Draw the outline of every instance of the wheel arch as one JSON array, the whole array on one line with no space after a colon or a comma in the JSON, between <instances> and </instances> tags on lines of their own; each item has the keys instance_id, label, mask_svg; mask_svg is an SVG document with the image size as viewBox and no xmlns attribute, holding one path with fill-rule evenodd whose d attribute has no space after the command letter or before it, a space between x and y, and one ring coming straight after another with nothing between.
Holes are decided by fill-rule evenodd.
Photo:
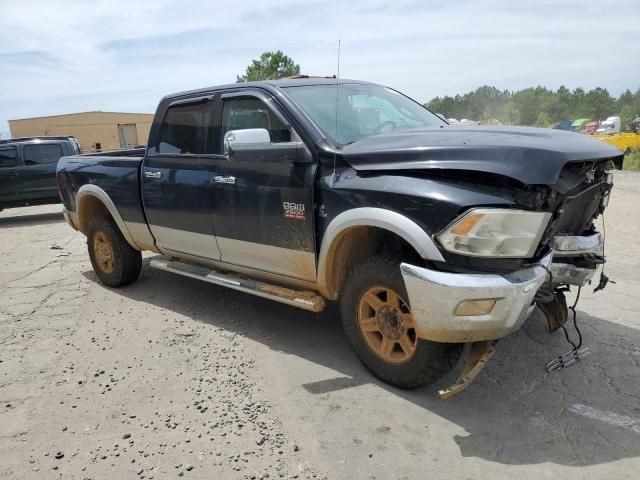
<instances>
[{"instance_id":1,"label":"wheel arch","mask_svg":"<svg viewBox=\"0 0 640 480\"><path fill-rule=\"evenodd\" d=\"M136 244L125 223L113 202L105 191L96 185L89 184L81 186L76 196L77 222L78 230L86 235L88 230L89 221L97 215L104 214L108 214L115 222L128 244L136 250L141 250Z\"/></svg>"},{"instance_id":2,"label":"wheel arch","mask_svg":"<svg viewBox=\"0 0 640 480\"><path fill-rule=\"evenodd\" d=\"M371 207L362 207L345 211L334 218L327 228L323 237L318 260L318 288L323 296L329 299L334 300L338 298L340 289L351 260L351 254L355 253L361 256L371 252L376 246L375 241L371 240L371 233L381 231L398 239L402 243L410 248L416 255L425 260L444 261L443 257L432 239L419 225L409 218L397 212L381 208Z\"/></svg>"}]
</instances>

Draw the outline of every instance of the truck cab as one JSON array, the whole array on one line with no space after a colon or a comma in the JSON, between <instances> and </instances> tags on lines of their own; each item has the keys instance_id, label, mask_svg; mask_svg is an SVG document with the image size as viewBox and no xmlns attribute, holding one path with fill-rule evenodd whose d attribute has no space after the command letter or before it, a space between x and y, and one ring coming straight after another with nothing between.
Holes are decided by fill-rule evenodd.
<instances>
[{"instance_id":1,"label":"truck cab","mask_svg":"<svg viewBox=\"0 0 640 480\"><path fill-rule=\"evenodd\" d=\"M586 135L594 135L599 127L601 122L598 120L594 120L587 123L582 133Z\"/></svg>"},{"instance_id":2,"label":"truck cab","mask_svg":"<svg viewBox=\"0 0 640 480\"><path fill-rule=\"evenodd\" d=\"M616 134L621 132L621 118L618 116L611 116L601 123L601 124L596 131L596 134L611 135Z\"/></svg>"}]
</instances>

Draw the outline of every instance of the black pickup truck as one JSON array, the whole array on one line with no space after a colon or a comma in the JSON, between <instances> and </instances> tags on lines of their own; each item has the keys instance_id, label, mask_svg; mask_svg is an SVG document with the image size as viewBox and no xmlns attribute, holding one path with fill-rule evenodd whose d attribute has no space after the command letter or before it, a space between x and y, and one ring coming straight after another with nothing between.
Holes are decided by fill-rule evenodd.
<instances>
[{"instance_id":1,"label":"black pickup truck","mask_svg":"<svg viewBox=\"0 0 640 480\"><path fill-rule=\"evenodd\" d=\"M566 320L565 288L585 285L604 261L602 236L593 224L607 204L612 184L612 169L621 165L622 153L608 144L569 132L532 128L451 126L414 101L390 88L359 81L304 78L228 85L170 95L160 100L146 149L61 158L58 166L58 181L68 223L88 237L88 253L99 280L113 288L133 282L140 274L143 249L162 254L151 259L150 266L263 297L315 312L322 310L326 300L339 301L344 329L359 358L379 378L405 389L434 382L456 364L466 343L473 344L460 380L440 394L445 398L467 386L495 350L495 341L518 329L538 304L553 326Z\"/></svg>"},{"instance_id":2,"label":"black pickup truck","mask_svg":"<svg viewBox=\"0 0 640 480\"><path fill-rule=\"evenodd\" d=\"M60 157L79 154L80 150L79 144L73 136L44 136L42 137L25 137L0 140L0 211L6 208L55 203L60 203L56 182L56 165Z\"/></svg>"}]
</instances>

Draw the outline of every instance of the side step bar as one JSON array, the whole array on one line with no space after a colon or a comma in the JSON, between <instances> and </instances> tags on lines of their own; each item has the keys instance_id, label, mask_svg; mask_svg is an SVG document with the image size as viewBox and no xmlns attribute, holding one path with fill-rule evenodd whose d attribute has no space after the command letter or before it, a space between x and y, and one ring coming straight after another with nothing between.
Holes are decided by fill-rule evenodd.
<instances>
[{"instance_id":1,"label":"side step bar","mask_svg":"<svg viewBox=\"0 0 640 480\"><path fill-rule=\"evenodd\" d=\"M234 273L224 273L208 268L182 262L171 257L158 256L151 259L150 266L157 269L175 273L181 275L258 296L313 312L321 312L325 306L324 298L315 292L307 291L298 291L262 282Z\"/></svg>"}]
</instances>

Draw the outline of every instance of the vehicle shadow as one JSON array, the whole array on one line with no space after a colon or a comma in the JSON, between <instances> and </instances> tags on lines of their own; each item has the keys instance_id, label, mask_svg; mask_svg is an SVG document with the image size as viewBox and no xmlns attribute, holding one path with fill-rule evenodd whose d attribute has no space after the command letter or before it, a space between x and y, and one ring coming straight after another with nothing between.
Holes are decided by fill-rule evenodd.
<instances>
[{"instance_id":1,"label":"vehicle shadow","mask_svg":"<svg viewBox=\"0 0 640 480\"><path fill-rule=\"evenodd\" d=\"M468 390L448 401L439 400L435 392L456 378L453 373L435 385L411 391L397 389L375 379L356 359L342 332L337 308L332 304L321 314L309 313L249 295L145 267L141 277L135 284L113 291L127 298L152 304L200 322L242 334L275 350L294 355L341 373L335 378L299 386L314 395L371 383L462 427L469 434L453 437L463 457L477 457L502 464L525 465L550 462L562 465L581 466L600 464L626 458L640 457L640 331L577 311L583 334L593 353L583 362L568 369L546 374L543 365L554 356L568 350L568 345L561 332L549 333L542 315L537 311L522 329L499 343L497 354ZM95 278L94 272L85 272L88 278Z\"/></svg>"},{"instance_id":2,"label":"vehicle shadow","mask_svg":"<svg viewBox=\"0 0 640 480\"><path fill-rule=\"evenodd\" d=\"M62 222L66 221L65 220L61 210L58 212L36 214L4 216L0 213L0 228L7 227L11 227L23 225L44 225Z\"/></svg>"}]
</instances>

